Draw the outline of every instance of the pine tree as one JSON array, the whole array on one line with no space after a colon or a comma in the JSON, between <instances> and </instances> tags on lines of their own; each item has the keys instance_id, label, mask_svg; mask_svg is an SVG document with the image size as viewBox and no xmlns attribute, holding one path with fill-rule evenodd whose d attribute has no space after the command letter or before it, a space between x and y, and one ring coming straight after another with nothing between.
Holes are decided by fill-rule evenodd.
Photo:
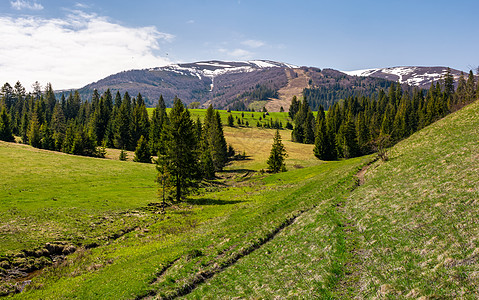
<instances>
[{"instance_id":1,"label":"pine tree","mask_svg":"<svg viewBox=\"0 0 479 300\"><path fill-rule=\"evenodd\" d=\"M219 112L215 111L211 105L207 108L204 124L204 136L211 155L214 167L216 171L221 171L226 164L227 160L227 146L223 131L221 119Z\"/></svg>"},{"instance_id":2,"label":"pine tree","mask_svg":"<svg viewBox=\"0 0 479 300\"><path fill-rule=\"evenodd\" d=\"M0 118L0 140L6 141L8 142L12 142L14 141L14 137L12 131L10 117L7 113L7 109L4 105L1 109Z\"/></svg>"},{"instance_id":3,"label":"pine tree","mask_svg":"<svg viewBox=\"0 0 479 300\"><path fill-rule=\"evenodd\" d=\"M189 112L178 98L175 98L173 107L168 116L169 122L166 128L166 137L165 141L166 151L164 158L160 159L160 165L164 166L169 177L168 179L175 188L173 192L177 201L181 200L183 196L187 194L189 189L195 186L199 178L198 157L194 126Z\"/></svg>"},{"instance_id":4,"label":"pine tree","mask_svg":"<svg viewBox=\"0 0 479 300\"><path fill-rule=\"evenodd\" d=\"M470 70L466 84L466 103L470 103L476 100L476 87L475 78L473 73L472 70Z\"/></svg>"},{"instance_id":5,"label":"pine tree","mask_svg":"<svg viewBox=\"0 0 479 300\"><path fill-rule=\"evenodd\" d=\"M227 118L228 126L230 127L234 127L234 119L231 113L230 113Z\"/></svg>"},{"instance_id":6,"label":"pine tree","mask_svg":"<svg viewBox=\"0 0 479 300\"><path fill-rule=\"evenodd\" d=\"M356 125L356 133L357 141L359 148L361 154L366 154L369 152L368 149L369 135L368 128L366 124L365 116L363 112L360 112L357 118Z\"/></svg>"},{"instance_id":7,"label":"pine tree","mask_svg":"<svg viewBox=\"0 0 479 300\"><path fill-rule=\"evenodd\" d=\"M63 111L59 102L57 102L54 108L52 117L51 122L51 128L53 132L53 138L55 141L55 149L57 150L61 150L66 129L66 122L65 117Z\"/></svg>"},{"instance_id":8,"label":"pine tree","mask_svg":"<svg viewBox=\"0 0 479 300\"><path fill-rule=\"evenodd\" d=\"M55 141L53 137L53 133L52 132L47 124L48 123L41 124L40 131L41 138L40 142L40 146L42 149L53 150L55 149Z\"/></svg>"},{"instance_id":9,"label":"pine tree","mask_svg":"<svg viewBox=\"0 0 479 300\"><path fill-rule=\"evenodd\" d=\"M334 158L333 152L334 152L333 146L328 132L327 123L323 107L320 105L316 121L315 132L315 141L314 154L318 159L325 160L333 160Z\"/></svg>"},{"instance_id":10,"label":"pine tree","mask_svg":"<svg viewBox=\"0 0 479 300\"><path fill-rule=\"evenodd\" d=\"M359 147L357 143L356 131L352 115L352 113L350 112L346 121L341 124L339 131L337 135L337 142L338 151L342 157L347 158L351 158L357 156L359 152Z\"/></svg>"},{"instance_id":11,"label":"pine tree","mask_svg":"<svg viewBox=\"0 0 479 300\"><path fill-rule=\"evenodd\" d=\"M143 135L142 135L138 141L137 148L136 146L134 160L136 162L147 163L151 163L151 154L149 149L147 140L145 139Z\"/></svg>"},{"instance_id":12,"label":"pine tree","mask_svg":"<svg viewBox=\"0 0 479 300\"><path fill-rule=\"evenodd\" d=\"M128 157L127 151L126 151L123 149L121 149L119 156L119 160L124 161L126 161Z\"/></svg>"},{"instance_id":13,"label":"pine tree","mask_svg":"<svg viewBox=\"0 0 479 300\"><path fill-rule=\"evenodd\" d=\"M135 104L132 111L132 127L131 131L132 135L132 141L137 142L141 135L148 139L149 129L149 119L145 104L143 99L140 93L139 93L136 99Z\"/></svg>"},{"instance_id":14,"label":"pine tree","mask_svg":"<svg viewBox=\"0 0 479 300\"><path fill-rule=\"evenodd\" d=\"M30 145L37 148L41 146L41 138L40 127L41 125L38 119L38 115L34 113L33 112L29 125L27 135L28 141Z\"/></svg>"},{"instance_id":15,"label":"pine tree","mask_svg":"<svg viewBox=\"0 0 479 300\"><path fill-rule=\"evenodd\" d=\"M160 97L157 106L154 108L150 124L149 141L150 149L152 154L165 153L162 140L164 135L164 130L167 120L166 107L162 94Z\"/></svg>"},{"instance_id":16,"label":"pine tree","mask_svg":"<svg viewBox=\"0 0 479 300\"><path fill-rule=\"evenodd\" d=\"M300 102L298 101L296 96L293 96L292 101L289 108L289 116L293 121L296 114L299 110L300 106Z\"/></svg>"},{"instance_id":17,"label":"pine tree","mask_svg":"<svg viewBox=\"0 0 479 300\"><path fill-rule=\"evenodd\" d=\"M271 150L270 155L267 161L269 171L274 173L281 172L286 172L285 159L287 157L287 153L283 144L281 138L279 131L277 129L275 135L273 139L273 144Z\"/></svg>"},{"instance_id":18,"label":"pine tree","mask_svg":"<svg viewBox=\"0 0 479 300\"><path fill-rule=\"evenodd\" d=\"M131 131L130 133L131 125L131 105L130 98L128 92L125 92L123 99L117 113L115 120L115 146L120 149L131 149Z\"/></svg>"},{"instance_id":19,"label":"pine tree","mask_svg":"<svg viewBox=\"0 0 479 300\"><path fill-rule=\"evenodd\" d=\"M462 71L458 81L458 85L456 90L454 103L457 105L461 105L465 103L466 101L467 96L467 92L466 81L464 77L464 73L463 75Z\"/></svg>"}]
</instances>

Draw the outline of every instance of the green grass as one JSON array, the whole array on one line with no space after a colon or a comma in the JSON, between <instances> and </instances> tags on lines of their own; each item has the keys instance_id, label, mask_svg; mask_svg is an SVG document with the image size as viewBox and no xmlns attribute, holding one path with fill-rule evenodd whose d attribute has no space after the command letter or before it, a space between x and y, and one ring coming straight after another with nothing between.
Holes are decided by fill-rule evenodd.
<instances>
[{"instance_id":1,"label":"green grass","mask_svg":"<svg viewBox=\"0 0 479 300\"><path fill-rule=\"evenodd\" d=\"M2 177L0 184L0 218L1 222L0 255L13 251L37 247L48 241L62 240L87 243L102 239L120 229L138 225L144 217L125 214L128 210L146 207L149 202L156 202L155 167L152 165L115 161L68 155L62 153L39 150L25 145L2 143L0 145L0 161Z\"/></svg>"},{"instance_id":2,"label":"green grass","mask_svg":"<svg viewBox=\"0 0 479 300\"><path fill-rule=\"evenodd\" d=\"M365 299L380 294L391 297L396 297L461 298L477 299L479 295L478 285L479 275L479 227L477 221L479 214L479 104L478 101L424 129L396 145L390 152L390 161L374 163L366 177L366 183L351 194L347 202L347 214L352 225L351 236L357 243L355 252L359 260L350 266L351 275L345 283L351 288L345 292Z\"/></svg>"},{"instance_id":3,"label":"green grass","mask_svg":"<svg viewBox=\"0 0 479 300\"><path fill-rule=\"evenodd\" d=\"M230 172L230 179L204 188L202 192L185 202L169 207L165 216L144 209L148 203L157 201L154 180L154 166L124 162L72 156L58 153L33 149L27 146L2 143L1 150L3 171L12 174L2 187L9 197L2 197L2 226L2 251L7 252L40 246L46 242L54 240L65 240L77 243L94 240L126 227L136 226L135 230L115 240L100 238L101 247L86 250L81 248L62 263L45 269L22 294L15 296L24 299L61 299L75 297L85 299L97 298L112 299L134 298L152 292L173 294L191 281L198 272L214 272L218 265L227 265L232 258L259 244L289 218L322 203L323 193L332 193L332 186L343 188L352 184L351 174L355 172L361 159L327 164L320 164L315 167L292 170L286 173L269 176L242 177L244 173ZM168 274L152 284L160 269L175 260L174 266L168 270ZM31 228L41 228L42 232L31 231ZM93 227L97 220L103 220Z\"/></svg>"},{"instance_id":4,"label":"green grass","mask_svg":"<svg viewBox=\"0 0 479 300\"><path fill-rule=\"evenodd\" d=\"M210 182L186 201L169 206L165 215L147 208L149 203L158 201L154 165L74 156L35 149L24 145L0 143L1 182L0 192L0 256L38 247L57 239L78 245L96 242L101 246L87 250L81 247L64 261L46 268L35 277L25 291L12 297L20 299L128 299L151 295L214 299L219 298L355 298L390 297L477 298L479 274L479 229L477 225L479 190L479 101L424 129L391 149L389 161L370 165L364 185L356 188L355 174L371 157L324 163L312 157L312 146L290 143L287 130L281 131L289 155L287 173L264 175L247 171L262 169L272 143L273 130L225 127L225 137L237 150L246 152L250 160L233 162L216 182ZM135 229L115 240L112 236L127 229Z\"/></svg>"},{"instance_id":5,"label":"green grass","mask_svg":"<svg viewBox=\"0 0 479 300\"><path fill-rule=\"evenodd\" d=\"M250 112L234 111L230 111L235 120L235 126L238 126L236 122L236 118L243 119L243 122L249 121L249 127L256 127L257 121L264 125L266 122L270 122L270 120L281 122L285 126L287 121L292 122L291 118L289 116L288 112L270 112L263 118L263 112ZM206 114L206 109L189 109L189 110L194 121L198 118L203 121ZM223 125L226 125L228 116L230 113L225 110L217 110L220 114L222 121ZM148 112L151 116L153 108L147 108ZM167 108L167 112L169 112L170 108Z\"/></svg>"}]
</instances>

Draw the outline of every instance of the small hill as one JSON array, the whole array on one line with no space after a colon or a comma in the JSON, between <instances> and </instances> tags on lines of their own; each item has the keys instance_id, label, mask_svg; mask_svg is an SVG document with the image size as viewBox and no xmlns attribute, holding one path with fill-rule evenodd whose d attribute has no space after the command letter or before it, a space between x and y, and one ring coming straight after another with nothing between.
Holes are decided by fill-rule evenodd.
<instances>
[{"instance_id":1,"label":"small hill","mask_svg":"<svg viewBox=\"0 0 479 300\"><path fill-rule=\"evenodd\" d=\"M427 299L442 298L478 298L479 262L479 227L477 223L479 212L479 100L472 104L423 129L395 146L390 152L390 161L378 162L370 166L365 178L365 183L353 192L346 202L349 237L354 245L352 251L354 261L348 265L344 286L352 288L351 294L360 298L370 298L377 295L392 297L406 297L417 298L425 295Z\"/></svg>"}]
</instances>

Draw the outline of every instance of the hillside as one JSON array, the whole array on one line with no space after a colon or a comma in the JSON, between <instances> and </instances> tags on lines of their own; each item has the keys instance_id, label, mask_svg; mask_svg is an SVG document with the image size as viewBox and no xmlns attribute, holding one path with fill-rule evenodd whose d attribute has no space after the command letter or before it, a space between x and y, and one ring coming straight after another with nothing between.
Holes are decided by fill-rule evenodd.
<instances>
[{"instance_id":1,"label":"hillside","mask_svg":"<svg viewBox=\"0 0 479 300\"><path fill-rule=\"evenodd\" d=\"M346 299L392 298L453 299L459 298L476 299L479 295L477 285L479 270L479 229L477 222L479 192L478 188L479 176L479 101L431 125L398 144L390 150L390 160L386 162L378 161L362 169L366 172L365 178L358 178L358 187L348 194L338 198L335 208L316 208L298 217L292 225L284 230L263 248L250 255L194 291L189 298L193 299L202 295L214 295L220 298L227 298L235 296L259 298L272 296L341 298ZM338 227L332 226L330 222L336 223Z\"/></svg>"}]
</instances>

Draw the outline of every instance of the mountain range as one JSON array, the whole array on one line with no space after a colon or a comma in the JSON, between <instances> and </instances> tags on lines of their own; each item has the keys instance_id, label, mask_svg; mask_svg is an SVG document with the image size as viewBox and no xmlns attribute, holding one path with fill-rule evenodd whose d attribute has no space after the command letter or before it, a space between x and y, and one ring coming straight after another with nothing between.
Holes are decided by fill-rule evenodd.
<instances>
[{"instance_id":1,"label":"mountain range","mask_svg":"<svg viewBox=\"0 0 479 300\"><path fill-rule=\"evenodd\" d=\"M149 107L156 105L159 96L163 95L166 103L170 106L175 96L179 97L185 103L199 102L204 108L211 103L215 108L228 108L242 110L265 107L270 111L279 111L282 106L286 111L293 96L307 95L315 110L320 104L326 107L345 97L359 94L370 96L382 88L387 88L394 82L421 88L428 88L432 82L440 80L447 71L447 67L401 67L383 68L352 71L340 71L332 69L321 69L313 67L301 67L285 63L263 60L241 61L212 61L176 64L148 69L123 71L87 85L78 90L84 99L90 97L95 88L101 93L109 88L113 92L119 91L123 94L126 90L133 97L141 93ZM462 71L451 69L451 73L457 79Z\"/></svg>"}]
</instances>

